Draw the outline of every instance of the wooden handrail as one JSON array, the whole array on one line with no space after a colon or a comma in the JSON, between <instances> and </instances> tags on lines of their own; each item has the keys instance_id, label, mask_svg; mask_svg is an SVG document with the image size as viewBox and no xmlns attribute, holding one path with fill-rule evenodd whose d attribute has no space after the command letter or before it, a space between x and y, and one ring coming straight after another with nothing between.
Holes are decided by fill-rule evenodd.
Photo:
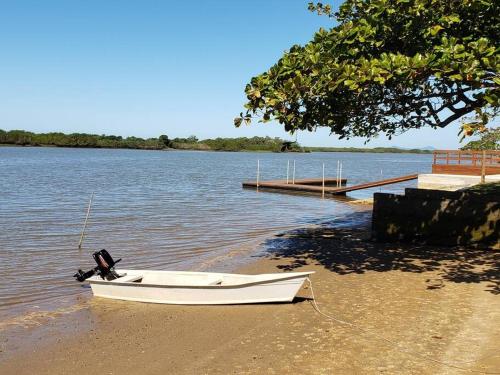
<instances>
[{"instance_id":1,"label":"wooden handrail","mask_svg":"<svg viewBox=\"0 0 500 375\"><path fill-rule=\"evenodd\" d=\"M482 152L482 150L458 150L436 149L438 150L433 150L434 153L441 153L445 152L456 153L477 153L481 154ZM486 153L500 154L500 150L486 150L485 149Z\"/></svg>"},{"instance_id":2,"label":"wooden handrail","mask_svg":"<svg viewBox=\"0 0 500 375\"><path fill-rule=\"evenodd\" d=\"M435 150L433 153L433 165L447 164L458 164L464 166L476 166L483 163L487 165L496 166L500 166L500 151L496 150L488 150L483 153L483 151L467 150Z\"/></svg>"},{"instance_id":3,"label":"wooden handrail","mask_svg":"<svg viewBox=\"0 0 500 375\"><path fill-rule=\"evenodd\" d=\"M448 160L452 161L457 160L473 160L477 157L472 157L460 155L456 157L452 156L446 157L436 157L436 160ZM486 154L485 160L496 161L500 160L500 157L494 157L487 155ZM481 159L481 158L482 157L478 158Z\"/></svg>"}]
</instances>

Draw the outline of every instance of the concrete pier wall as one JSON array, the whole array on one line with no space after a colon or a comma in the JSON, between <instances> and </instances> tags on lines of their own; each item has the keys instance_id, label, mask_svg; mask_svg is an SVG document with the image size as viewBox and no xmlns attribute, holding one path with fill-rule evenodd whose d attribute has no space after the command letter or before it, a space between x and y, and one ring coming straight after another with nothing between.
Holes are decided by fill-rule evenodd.
<instances>
[{"instance_id":1,"label":"concrete pier wall","mask_svg":"<svg viewBox=\"0 0 500 375\"><path fill-rule=\"evenodd\" d=\"M431 189L453 191L475 185L480 183L481 179L481 176L462 175L440 174L418 174L418 188L423 189ZM485 182L493 182L500 181L500 175L489 175L485 176Z\"/></svg>"},{"instance_id":2,"label":"concrete pier wall","mask_svg":"<svg viewBox=\"0 0 500 375\"><path fill-rule=\"evenodd\" d=\"M372 233L374 239L382 241L417 241L431 244L450 245L471 245L471 244L500 249L500 197L496 194L481 194L464 191L453 192L436 190L414 189L407 188L404 195L399 195L383 193L375 193L373 210Z\"/></svg>"}]
</instances>

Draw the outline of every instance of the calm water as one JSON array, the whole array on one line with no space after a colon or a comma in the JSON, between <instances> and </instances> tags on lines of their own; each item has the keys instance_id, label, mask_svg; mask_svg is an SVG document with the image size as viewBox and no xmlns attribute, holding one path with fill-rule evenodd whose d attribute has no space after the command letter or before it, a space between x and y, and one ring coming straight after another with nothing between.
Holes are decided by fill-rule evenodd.
<instances>
[{"instance_id":1,"label":"calm water","mask_svg":"<svg viewBox=\"0 0 500 375\"><path fill-rule=\"evenodd\" d=\"M82 295L90 295L90 291L74 281L72 275L76 269L94 267L90 252L104 247L116 258L123 258L123 267L136 268L203 270L230 270L257 250L257 244L272 233L303 225L314 224L342 217L352 212L353 207L340 200L242 190L241 181L255 178L256 162L260 159L262 179L285 178L287 160L296 160L296 178L321 177L322 163L326 163L326 176L335 177L337 160L342 160L348 184L352 184L418 172L428 172L431 164L430 155L327 153L300 154L179 152L40 148L0 148L0 316L0 321L44 307L56 307L64 299ZM92 190L96 193L83 250L79 251L77 247L88 201ZM414 182L385 187L383 191L400 191ZM350 195L357 198L370 197L377 188Z\"/></svg>"}]
</instances>

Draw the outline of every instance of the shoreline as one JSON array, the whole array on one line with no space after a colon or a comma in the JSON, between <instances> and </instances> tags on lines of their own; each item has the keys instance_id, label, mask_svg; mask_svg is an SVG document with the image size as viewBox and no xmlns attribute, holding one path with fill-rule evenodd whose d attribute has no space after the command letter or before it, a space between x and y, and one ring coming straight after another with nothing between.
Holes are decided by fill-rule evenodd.
<instances>
[{"instance_id":1,"label":"shoreline","mask_svg":"<svg viewBox=\"0 0 500 375\"><path fill-rule=\"evenodd\" d=\"M35 328L40 327L48 322L66 315L67 314L89 308L89 303L93 297L88 286L84 283L79 285L82 290L76 294L72 294L53 298L27 307L25 306L19 309L5 313L5 315L0 315L0 335L11 336L21 328ZM274 231L247 240L240 244L237 248L223 254L215 255L195 266L189 267L186 271L201 272L222 272L233 273L254 262L254 258L262 256L265 252L261 245L270 237L278 237L283 233L306 227L310 228L325 224L323 222L308 224L297 224L274 230ZM364 210L372 207L365 206L363 207L355 207L354 210ZM366 216L355 219L361 221L366 220ZM2 349L0 340L0 353L7 351ZM352 203L348 199L345 203Z\"/></svg>"},{"instance_id":2,"label":"shoreline","mask_svg":"<svg viewBox=\"0 0 500 375\"><path fill-rule=\"evenodd\" d=\"M401 154L424 155L431 155L433 151L422 149L416 149L420 151L413 151L410 149L388 148L392 150L377 150L377 148L368 149L356 148L334 148L328 149L327 147L315 146L304 146L305 151L288 151L258 150L240 149L242 150L222 150L198 148L151 148L141 148L97 147L69 146L62 146L42 144L43 145L28 145L6 144L0 143L0 148L4 147L9 148L45 148L68 149L121 150L154 151L172 152L173 151L200 152L225 152L236 153L240 152L253 153L268 153L291 154L325 153L362 153L389 154Z\"/></svg>"},{"instance_id":3,"label":"shoreline","mask_svg":"<svg viewBox=\"0 0 500 375\"><path fill-rule=\"evenodd\" d=\"M80 370L131 374L196 373L224 374L231 373L313 373L455 374L463 371L404 353L398 348L344 325L327 320L315 312L310 303L310 291L306 285L292 304L209 306L156 305L91 298L83 309L69 313L33 329L23 329L26 340L20 335L11 353L0 352L0 364L5 374L59 374ZM348 221L336 228L329 224L286 231L266 239L263 245L267 250L253 262L239 268L238 272L259 273L298 270L315 270L312 280L317 301L323 311L399 343L402 347L447 362L480 361L456 364L469 370L492 372L500 367L500 356L495 355L500 337L500 327L496 324L500 319L499 276L491 271L498 267L498 253L458 248L445 248L411 245L373 243L369 239L369 229L365 226L353 226Z\"/></svg>"},{"instance_id":4,"label":"shoreline","mask_svg":"<svg viewBox=\"0 0 500 375\"><path fill-rule=\"evenodd\" d=\"M87 291L82 290L77 293L56 297L28 306L18 307L18 309L0 314L0 335L11 328L19 326L28 327L37 327L48 321L64 315L69 312L85 309L93 295ZM201 272L218 272L233 273L253 262L255 257L261 257L266 252L262 245L269 237L278 237L287 232L304 228L312 228L324 225L329 222L320 221L312 224L296 224L273 230L269 233L259 235L251 239L241 242L238 247L227 252L212 257L203 261L195 266L188 267L186 271ZM371 210L372 206L363 200L359 201L346 199L345 204L355 204L354 211L362 213L366 210ZM347 225L356 224L367 220L367 216L362 214ZM85 284L78 284L83 288L88 289Z\"/></svg>"}]
</instances>

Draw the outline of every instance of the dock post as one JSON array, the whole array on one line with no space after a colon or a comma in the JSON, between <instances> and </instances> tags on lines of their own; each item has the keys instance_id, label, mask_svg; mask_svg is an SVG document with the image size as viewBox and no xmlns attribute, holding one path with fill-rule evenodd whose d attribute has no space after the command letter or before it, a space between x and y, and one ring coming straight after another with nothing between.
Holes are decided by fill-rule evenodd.
<instances>
[{"instance_id":1,"label":"dock post","mask_svg":"<svg viewBox=\"0 0 500 375\"><path fill-rule=\"evenodd\" d=\"M325 165L323 162L322 171L322 198L324 198L325 192Z\"/></svg>"},{"instance_id":2,"label":"dock post","mask_svg":"<svg viewBox=\"0 0 500 375\"><path fill-rule=\"evenodd\" d=\"M336 186L339 187L339 174L340 166L340 162L338 159L337 163L336 178Z\"/></svg>"},{"instance_id":3,"label":"dock post","mask_svg":"<svg viewBox=\"0 0 500 375\"><path fill-rule=\"evenodd\" d=\"M286 184L289 184L289 174L290 162L288 159L287 163L287 167L286 180Z\"/></svg>"},{"instance_id":4,"label":"dock post","mask_svg":"<svg viewBox=\"0 0 500 375\"><path fill-rule=\"evenodd\" d=\"M296 172L295 165L295 159L293 162L293 169L292 180L292 184L295 184L295 170Z\"/></svg>"},{"instance_id":5,"label":"dock post","mask_svg":"<svg viewBox=\"0 0 500 375\"><path fill-rule=\"evenodd\" d=\"M260 169L260 161L258 158L257 163L257 175L256 180L257 190L259 186Z\"/></svg>"},{"instance_id":6,"label":"dock post","mask_svg":"<svg viewBox=\"0 0 500 375\"><path fill-rule=\"evenodd\" d=\"M486 152L484 149L482 152L481 169L481 183L484 184L485 182L485 164Z\"/></svg>"},{"instance_id":7,"label":"dock post","mask_svg":"<svg viewBox=\"0 0 500 375\"><path fill-rule=\"evenodd\" d=\"M342 182L341 184L342 178L342 170L343 166L342 162L340 162L339 175L339 183L341 188L342 184Z\"/></svg>"},{"instance_id":8,"label":"dock post","mask_svg":"<svg viewBox=\"0 0 500 375\"><path fill-rule=\"evenodd\" d=\"M85 232L91 209L92 201L94 196L94 192L92 192L89 202L85 219L83 228L81 234L78 246L78 249L81 249L85 233Z\"/></svg>"}]
</instances>

